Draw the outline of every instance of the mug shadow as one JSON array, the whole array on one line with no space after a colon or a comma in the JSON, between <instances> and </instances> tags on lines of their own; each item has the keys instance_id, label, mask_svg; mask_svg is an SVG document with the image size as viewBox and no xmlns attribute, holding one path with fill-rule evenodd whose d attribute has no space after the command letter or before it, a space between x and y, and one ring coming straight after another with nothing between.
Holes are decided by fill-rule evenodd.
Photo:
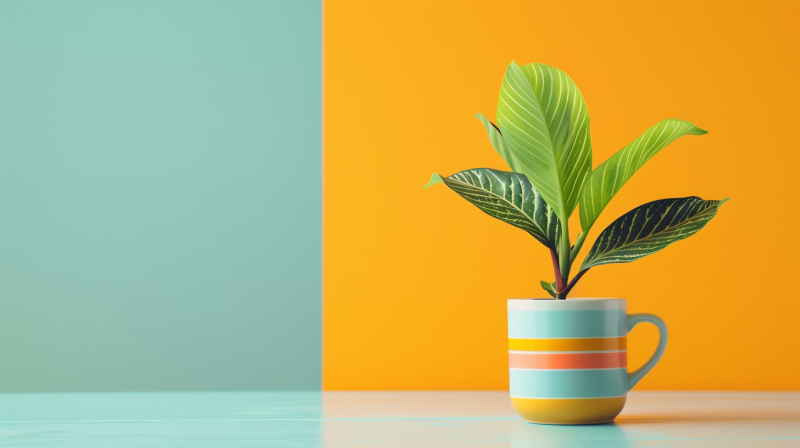
<instances>
[{"instance_id":1,"label":"mug shadow","mask_svg":"<svg viewBox=\"0 0 800 448\"><path fill-rule=\"evenodd\" d=\"M628 405L614 421L618 424L667 423L684 423L695 422L699 423L745 421L775 422L800 421L800 395L750 392L739 393L711 392L702 392L691 394L680 392L671 393L663 392L640 392L632 395Z\"/></svg>"},{"instance_id":2,"label":"mug shadow","mask_svg":"<svg viewBox=\"0 0 800 448\"><path fill-rule=\"evenodd\" d=\"M668 392L644 391L629 394L629 400L623 412L615 419L615 423L623 425L649 423L701 423L742 421L763 422L767 421L778 422L800 422L800 394L793 393L747 392L730 393L726 392Z\"/></svg>"},{"instance_id":3,"label":"mug shadow","mask_svg":"<svg viewBox=\"0 0 800 448\"><path fill-rule=\"evenodd\" d=\"M628 447L651 443L658 444L693 437L700 433L709 439L730 441L731 437L743 434L746 438L763 437L767 440L790 438L797 438L796 429L800 423L800 394L742 393L735 394L710 392L689 394L683 393L646 392L636 394L628 407L611 424L564 426L521 423L514 426L508 446L515 447L543 446L562 447Z\"/></svg>"},{"instance_id":4,"label":"mug shadow","mask_svg":"<svg viewBox=\"0 0 800 448\"><path fill-rule=\"evenodd\" d=\"M616 418L614 423L626 425L631 424L651 423L696 422L700 423L717 422L742 421L771 421L782 422L780 421L792 422L799 421L795 418L787 418L786 416L752 415L738 415L734 416L718 415L717 416L711 415L701 417L693 416L659 415L654 414L652 415L644 415L621 417Z\"/></svg>"},{"instance_id":5,"label":"mug shadow","mask_svg":"<svg viewBox=\"0 0 800 448\"><path fill-rule=\"evenodd\" d=\"M510 447L515 448L537 446L560 447L588 447L599 448L626 447L633 446L633 440L623 428L614 423L587 425L549 425L529 423L516 425L512 433Z\"/></svg>"}]
</instances>

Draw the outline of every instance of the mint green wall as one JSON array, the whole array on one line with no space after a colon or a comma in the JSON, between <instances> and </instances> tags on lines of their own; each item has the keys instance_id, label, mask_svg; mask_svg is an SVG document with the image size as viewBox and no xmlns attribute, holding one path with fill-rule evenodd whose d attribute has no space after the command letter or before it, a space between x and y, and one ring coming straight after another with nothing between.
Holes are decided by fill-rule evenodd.
<instances>
[{"instance_id":1,"label":"mint green wall","mask_svg":"<svg viewBox=\"0 0 800 448\"><path fill-rule=\"evenodd\" d=\"M128 1L0 2L0 391L191 390L319 389L321 362L321 6L319 1Z\"/></svg>"}]
</instances>

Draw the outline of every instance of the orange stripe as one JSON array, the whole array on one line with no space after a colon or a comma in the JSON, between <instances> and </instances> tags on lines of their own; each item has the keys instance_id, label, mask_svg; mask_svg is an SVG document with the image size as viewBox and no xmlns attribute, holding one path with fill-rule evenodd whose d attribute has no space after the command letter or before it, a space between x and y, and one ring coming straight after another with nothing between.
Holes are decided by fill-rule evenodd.
<instances>
[{"instance_id":1,"label":"orange stripe","mask_svg":"<svg viewBox=\"0 0 800 448\"><path fill-rule=\"evenodd\" d=\"M622 368L627 367L627 352L604 353L576 353L554 354L522 353L509 353L509 368L534 369L585 369L608 368Z\"/></svg>"},{"instance_id":2,"label":"orange stripe","mask_svg":"<svg viewBox=\"0 0 800 448\"><path fill-rule=\"evenodd\" d=\"M550 339L519 339L509 338L509 350L516 351L589 351L612 350L627 350L626 337L611 337L609 338L572 338Z\"/></svg>"}]
</instances>

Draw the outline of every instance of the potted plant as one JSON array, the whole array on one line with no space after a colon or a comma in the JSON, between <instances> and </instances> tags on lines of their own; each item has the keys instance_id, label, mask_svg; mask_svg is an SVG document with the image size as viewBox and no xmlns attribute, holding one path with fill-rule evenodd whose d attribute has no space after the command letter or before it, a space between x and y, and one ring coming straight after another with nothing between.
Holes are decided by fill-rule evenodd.
<instances>
[{"instance_id":1,"label":"potted plant","mask_svg":"<svg viewBox=\"0 0 800 448\"><path fill-rule=\"evenodd\" d=\"M666 325L654 315L627 315L624 299L566 299L577 282L593 267L614 263L627 263L662 250L668 245L691 236L705 226L726 200L704 200L698 197L660 199L642 205L622 215L600 233L576 272L572 267L601 211L640 167L671 142L685 135L702 135L707 132L689 122L672 118L660 121L593 170L588 110L579 89L567 74L556 68L536 63L518 67L513 61L506 70L500 92L495 124L478 113L494 148L511 168L511 172L478 167L444 177L434 173L427 187L441 182L486 213L523 230L549 249L552 261L554 280L539 282L552 299L509 300L509 351L511 398L516 409L527 421L547 423L598 423L612 421L624 405L626 393L657 363L666 347ZM655 355L637 372L627 373L626 336L633 325L644 320L658 325L661 336ZM573 243L570 239L569 218L578 207L581 229Z\"/></svg>"}]
</instances>

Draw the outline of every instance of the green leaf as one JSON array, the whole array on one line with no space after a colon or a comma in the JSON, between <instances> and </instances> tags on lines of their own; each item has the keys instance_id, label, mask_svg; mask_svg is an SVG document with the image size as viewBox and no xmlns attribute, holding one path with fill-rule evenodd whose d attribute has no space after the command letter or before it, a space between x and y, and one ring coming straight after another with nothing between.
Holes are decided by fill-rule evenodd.
<instances>
[{"instance_id":1,"label":"green leaf","mask_svg":"<svg viewBox=\"0 0 800 448\"><path fill-rule=\"evenodd\" d=\"M513 172L521 172L517 162L514 157L506 146L501 135L499 128L487 119L481 114L476 114L476 117L483 123L492 145L496 151L506 162Z\"/></svg>"},{"instance_id":2,"label":"green leaf","mask_svg":"<svg viewBox=\"0 0 800 448\"><path fill-rule=\"evenodd\" d=\"M498 105L497 118L504 142L518 164L519 171L525 174L562 221L566 222L576 207L583 182L591 170L591 143L589 129L589 115L581 93L567 74L555 68L541 64L531 64L521 67L512 62L507 69L501 89Z\"/></svg>"},{"instance_id":3,"label":"green leaf","mask_svg":"<svg viewBox=\"0 0 800 448\"><path fill-rule=\"evenodd\" d=\"M423 188L427 188L433 185L444 182L442 178L439 174L433 173L430 180Z\"/></svg>"},{"instance_id":4,"label":"green leaf","mask_svg":"<svg viewBox=\"0 0 800 448\"><path fill-rule=\"evenodd\" d=\"M633 175L638 170L651 158L670 143L685 135L702 135L708 133L687 121L675 119L666 119L652 126L638 138L616 153L591 173L583 187L580 198L580 213L581 225L583 232L587 233L594 223L599 215L612 198Z\"/></svg>"},{"instance_id":5,"label":"green leaf","mask_svg":"<svg viewBox=\"0 0 800 448\"><path fill-rule=\"evenodd\" d=\"M555 249L560 231L559 223L553 211L526 177L522 174L482 168L463 171L444 178L437 176L451 189L489 215L526 231L547 247Z\"/></svg>"},{"instance_id":6,"label":"green leaf","mask_svg":"<svg viewBox=\"0 0 800 448\"><path fill-rule=\"evenodd\" d=\"M728 199L720 201L714 200L705 201L697 197L688 197L653 201L638 207L621 216L602 232L581 266L581 271L600 265L615 263L627 263L662 250L671 243L687 238L702 229L716 214L719 206Z\"/></svg>"},{"instance_id":7,"label":"green leaf","mask_svg":"<svg viewBox=\"0 0 800 448\"><path fill-rule=\"evenodd\" d=\"M554 284L549 283L545 281L540 281L540 284L543 289L547 292L554 298L556 297L556 291L553 285Z\"/></svg>"}]
</instances>

